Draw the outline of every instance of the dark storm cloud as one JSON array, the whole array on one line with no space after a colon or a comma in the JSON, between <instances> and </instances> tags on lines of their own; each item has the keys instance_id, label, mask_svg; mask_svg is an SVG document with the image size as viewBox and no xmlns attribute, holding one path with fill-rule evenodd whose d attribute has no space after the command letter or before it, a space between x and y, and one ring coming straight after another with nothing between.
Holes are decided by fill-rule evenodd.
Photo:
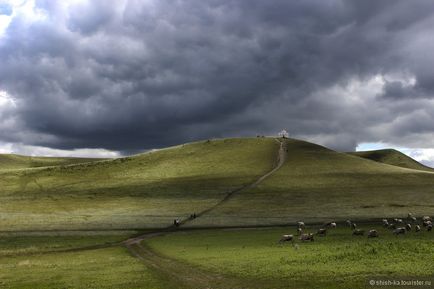
<instances>
[{"instance_id":1,"label":"dark storm cloud","mask_svg":"<svg viewBox=\"0 0 434 289\"><path fill-rule=\"evenodd\" d=\"M35 11L43 16L29 21L25 15L16 15L0 40L0 88L15 99L16 106L0 106L0 140L59 148L100 147L117 150L131 150L164 146L201 138L274 133L286 127L292 135L303 137L340 149L353 149L358 143L366 141L384 141L421 146L434 145L428 141L434 130L433 76L434 40L431 32L434 22L432 1L232 1L132 1L106 1L84 1L67 7L59 1L36 1ZM423 143L408 140L420 138Z\"/></svg>"}]
</instances>

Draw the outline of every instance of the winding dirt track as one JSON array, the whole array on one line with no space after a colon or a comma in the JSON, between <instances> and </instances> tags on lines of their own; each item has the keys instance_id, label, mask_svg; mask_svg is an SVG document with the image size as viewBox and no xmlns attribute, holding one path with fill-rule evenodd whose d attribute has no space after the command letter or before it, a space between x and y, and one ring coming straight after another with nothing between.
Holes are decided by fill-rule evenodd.
<instances>
[{"instance_id":1,"label":"winding dirt track","mask_svg":"<svg viewBox=\"0 0 434 289\"><path fill-rule=\"evenodd\" d=\"M286 141L284 140L281 141L277 139L275 140L280 143L280 147L277 156L276 164L273 169L268 172L260 177L254 182L245 186L233 190L227 193L225 197L220 201L214 205L202 211L197 214L197 218L198 218L212 211L218 207L226 202L237 193L251 189L257 186L262 182L268 177L277 171L285 163L286 157ZM177 226L176 228L174 225L158 230L150 232L127 240L123 242L126 246L139 243L143 240L151 237L160 235L176 230ZM181 220L180 225L181 226L192 220L190 219Z\"/></svg>"},{"instance_id":2,"label":"winding dirt track","mask_svg":"<svg viewBox=\"0 0 434 289\"><path fill-rule=\"evenodd\" d=\"M284 163L286 159L286 143L284 140L280 141L276 139L280 144L280 148L279 149L275 167L270 171L264 175L263 175L254 182L250 184L230 192L218 203L214 206L206 210L203 211L198 215L201 216L211 211L215 208L228 201L233 195L242 191L248 190L254 188L279 169L281 168L281 167Z\"/></svg>"},{"instance_id":3,"label":"winding dirt track","mask_svg":"<svg viewBox=\"0 0 434 289\"><path fill-rule=\"evenodd\" d=\"M147 266L156 270L171 280L181 284L187 288L246 288L246 282L244 279L242 283L236 279L199 269L179 261L160 255L141 243L145 239L163 235L176 230L176 226L169 226L169 227L147 233L127 240L122 243L130 252L134 256L139 259ZM281 144L277 156L276 164L273 169L260 177L254 182L240 188L228 192L223 199L213 206L198 213L197 218L203 216L226 202L237 193L254 188L279 169L284 163L286 159L286 143L284 139L280 141L276 139ZM181 226L189 222L190 218L180 221ZM248 288L254 288L257 284L250 284Z\"/></svg>"}]
</instances>

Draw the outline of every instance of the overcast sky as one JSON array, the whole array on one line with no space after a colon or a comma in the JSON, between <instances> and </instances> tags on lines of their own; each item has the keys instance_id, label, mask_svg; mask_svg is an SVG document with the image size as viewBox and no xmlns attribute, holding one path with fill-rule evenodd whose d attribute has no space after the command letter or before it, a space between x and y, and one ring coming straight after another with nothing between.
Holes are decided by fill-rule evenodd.
<instances>
[{"instance_id":1,"label":"overcast sky","mask_svg":"<svg viewBox=\"0 0 434 289\"><path fill-rule=\"evenodd\" d=\"M102 1L0 0L0 152L12 152L37 155L80 155L113 156L213 137L272 135L286 127L291 136L313 141L340 150L352 150L365 146L391 146L400 148L428 164L434 164L434 1L320 0L316 1L260 0L192 0L178 1L130 0Z\"/></svg>"}]
</instances>

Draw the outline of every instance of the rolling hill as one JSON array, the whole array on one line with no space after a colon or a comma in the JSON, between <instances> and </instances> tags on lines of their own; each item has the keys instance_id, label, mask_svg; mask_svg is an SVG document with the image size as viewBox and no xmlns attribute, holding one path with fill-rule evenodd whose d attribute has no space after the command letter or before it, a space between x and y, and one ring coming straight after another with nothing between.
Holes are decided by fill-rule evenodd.
<instances>
[{"instance_id":1,"label":"rolling hill","mask_svg":"<svg viewBox=\"0 0 434 289\"><path fill-rule=\"evenodd\" d=\"M192 226L217 226L285 224L301 219L314 222L325 219L372 218L387 216L404 216L410 211L416 214L432 214L434 210L434 173L384 164L352 155L337 152L315 144L293 139L286 139L286 160L280 168L256 186L241 190L236 190L253 183L276 166L280 142L273 138L235 138L196 142L124 158L77 164L16 170L5 170L0 172L0 201L2 205L0 212L0 227L4 230L71 229L131 229L164 227L170 225L174 218L185 218L194 212L198 213L210 209L205 214L187 225Z\"/></svg>"},{"instance_id":2,"label":"rolling hill","mask_svg":"<svg viewBox=\"0 0 434 289\"><path fill-rule=\"evenodd\" d=\"M399 151L392 149L383 149L381 150L364 151L356 152L350 152L349 154L371 160L378 162L410 169L420 170L434 172L434 169L426 166L420 163L408 156L404 154Z\"/></svg>"},{"instance_id":3,"label":"rolling hill","mask_svg":"<svg viewBox=\"0 0 434 289\"><path fill-rule=\"evenodd\" d=\"M418 214L432 214L434 210L434 173L388 165L344 153L340 153L312 143L293 139L288 139L287 144L287 160L281 168L257 187L248 191L243 191L235 195L224 204L191 225L206 226L230 224L235 225L263 225L292 223L301 219L311 222L321 222L325 220L365 219L395 216L405 216L409 211Z\"/></svg>"},{"instance_id":4,"label":"rolling hill","mask_svg":"<svg viewBox=\"0 0 434 289\"><path fill-rule=\"evenodd\" d=\"M54 166L69 165L89 162L98 161L104 159L90 158L84 158L62 157L35 157L25 156L13 154L0 154L0 171L4 170L17 169L33 168L40 167Z\"/></svg>"},{"instance_id":5,"label":"rolling hill","mask_svg":"<svg viewBox=\"0 0 434 289\"><path fill-rule=\"evenodd\" d=\"M0 201L2 205L0 212L0 227L4 230L62 229L115 228L135 228L158 227L170 225L174 218L185 217L214 205L224 197L227 192L250 183L273 167L280 142L270 138L228 139L196 142L124 158L73 165L0 172Z\"/></svg>"}]
</instances>

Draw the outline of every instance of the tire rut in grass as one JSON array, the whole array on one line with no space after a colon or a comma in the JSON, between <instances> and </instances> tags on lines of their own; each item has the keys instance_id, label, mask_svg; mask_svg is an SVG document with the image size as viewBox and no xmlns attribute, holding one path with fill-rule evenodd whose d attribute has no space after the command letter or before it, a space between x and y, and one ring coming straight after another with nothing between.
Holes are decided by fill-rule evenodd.
<instances>
[{"instance_id":1,"label":"tire rut in grass","mask_svg":"<svg viewBox=\"0 0 434 289\"><path fill-rule=\"evenodd\" d=\"M170 280L173 284L180 284L179 288L210 289L232 289L255 288L265 288L263 287L258 287L259 283L233 278L212 272L203 270L177 260L160 255L147 246L140 243L134 243L126 246L133 256L142 261L145 265L161 274Z\"/></svg>"}]
</instances>

